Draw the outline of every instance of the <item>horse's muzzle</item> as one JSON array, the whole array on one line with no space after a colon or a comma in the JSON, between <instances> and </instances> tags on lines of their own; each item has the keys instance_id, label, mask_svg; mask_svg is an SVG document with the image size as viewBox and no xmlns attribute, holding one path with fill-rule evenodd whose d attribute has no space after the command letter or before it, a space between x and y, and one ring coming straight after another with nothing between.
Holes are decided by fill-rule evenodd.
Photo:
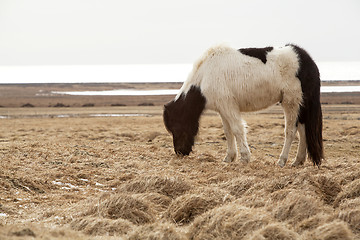
<instances>
[{"instance_id":1,"label":"horse's muzzle","mask_svg":"<svg viewBox=\"0 0 360 240\"><path fill-rule=\"evenodd\" d=\"M190 153L190 151L179 150L175 150L176 155L180 157L189 155Z\"/></svg>"}]
</instances>

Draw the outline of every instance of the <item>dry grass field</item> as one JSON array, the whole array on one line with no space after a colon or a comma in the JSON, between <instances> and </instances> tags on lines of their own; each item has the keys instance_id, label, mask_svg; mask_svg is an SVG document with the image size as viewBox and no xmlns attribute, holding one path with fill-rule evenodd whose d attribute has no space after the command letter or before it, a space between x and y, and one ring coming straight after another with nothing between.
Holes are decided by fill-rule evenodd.
<instances>
[{"instance_id":1,"label":"dry grass field","mask_svg":"<svg viewBox=\"0 0 360 240\"><path fill-rule=\"evenodd\" d=\"M277 167L276 162L282 148L284 120L280 109L277 105L269 110L254 114L245 114L248 125L248 140L252 153L251 163L245 165L238 161L231 163L221 162L226 153L226 144L220 117L209 111L201 118L200 131L193 152L189 157L178 158L173 152L171 136L166 132L162 122L161 107L55 108L0 108L0 127L0 239L214 239L360 239L360 105L324 105L324 143L326 159L319 169L307 161L303 167L293 168L288 164L283 168ZM89 114L145 114L140 116L94 117ZM296 141L292 148L291 158L295 157Z\"/></svg>"}]
</instances>

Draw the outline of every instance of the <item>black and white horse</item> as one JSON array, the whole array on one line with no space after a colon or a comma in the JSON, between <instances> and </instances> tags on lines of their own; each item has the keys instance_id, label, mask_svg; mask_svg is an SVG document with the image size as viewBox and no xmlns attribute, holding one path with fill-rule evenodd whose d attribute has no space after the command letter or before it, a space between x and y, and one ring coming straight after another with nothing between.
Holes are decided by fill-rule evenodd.
<instances>
[{"instance_id":1,"label":"black and white horse","mask_svg":"<svg viewBox=\"0 0 360 240\"><path fill-rule=\"evenodd\" d=\"M299 144L296 158L292 165L296 166L301 165L305 162L307 152L313 163L319 166L323 157L322 126L322 116L320 100L320 78L318 69L315 63L305 50L295 45L286 45L285 47L249 48L237 50L226 46L218 46L210 49L195 63L192 71L174 100L165 105L163 116L166 128L173 136L174 149L177 154L188 155L192 150L194 139L198 132L199 119L205 108L217 111L221 116L228 146L227 155L223 161L228 162L234 161L237 156L237 144L239 145L241 160L247 163L250 159L250 152L247 141L242 112L258 111L280 102L283 108L285 117L285 142L278 163L282 168L287 162L291 144L298 130L299 134Z\"/></svg>"}]
</instances>

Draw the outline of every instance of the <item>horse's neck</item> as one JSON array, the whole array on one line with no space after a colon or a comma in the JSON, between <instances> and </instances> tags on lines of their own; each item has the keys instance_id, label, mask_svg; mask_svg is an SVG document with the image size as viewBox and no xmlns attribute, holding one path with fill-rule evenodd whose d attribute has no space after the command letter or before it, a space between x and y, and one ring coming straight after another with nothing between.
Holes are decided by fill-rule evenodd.
<instances>
[{"instance_id":1,"label":"horse's neck","mask_svg":"<svg viewBox=\"0 0 360 240\"><path fill-rule=\"evenodd\" d=\"M203 96L199 87L192 86L189 90L186 95L182 94L178 100L179 101L183 101L182 108L183 106L183 114L185 114L187 119L188 118L197 121L200 117L202 113L205 108L206 102L206 98Z\"/></svg>"}]
</instances>

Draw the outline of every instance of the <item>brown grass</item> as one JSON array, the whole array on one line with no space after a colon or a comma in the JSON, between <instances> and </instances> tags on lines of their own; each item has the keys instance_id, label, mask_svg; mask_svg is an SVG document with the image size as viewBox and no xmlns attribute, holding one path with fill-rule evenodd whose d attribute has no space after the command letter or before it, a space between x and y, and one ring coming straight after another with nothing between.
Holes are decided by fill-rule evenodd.
<instances>
[{"instance_id":1,"label":"brown grass","mask_svg":"<svg viewBox=\"0 0 360 240\"><path fill-rule=\"evenodd\" d=\"M250 238L252 240L263 240L268 239L287 240L295 240L300 238L300 236L295 232L289 229L289 226L281 223L274 223L267 225L263 228L255 232Z\"/></svg>"},{"instance_id":2,"label":"brown grass","mask_svg":"<svg viewBox=\"0 0 360 240\"><path fill-rule=\"evenodd\" d=\"M130 232L135 226L130 222L121 218L113 220L114 219L109 219L98 217L85 217L83 218L78 218L73 220L70 224L70 226L73 230L80 231L88 235L97 236L109 235L112 236L119 236L124 235Z\"/></svg>"},{"instance_id":3,"label":"brown grass","mask_svg":"<svg viewBox=\"0 0 360 240\"><path fill-rule=\"evenodd\" d=\"M208 111L201 120L200 129L193 152L190 156L179 158L174 154L171 137L162 124L161 107L79 108L0 108L0 116L8 116L0 121L0 239L215 239L360 239L360 174L359 105L325 105L324 110L324 142L326 159L320 168L316 168L308 160L303 167L292 168L289 163L283 169L275 165L283 143L283 116L278 106L260 113L244 115L248 125L248 140L252 154L252 161L245 165L238 160L232 163L221 162L227 151L220 117ZM151 115L138 117L88 117L99 113L138 113ZM295 145L290 152L291 159L295 157L296 149ZM58 118L58 114L66 114L73 117Z\"/></svg>"},{"instance_id":4,"label":"brown grass","mask_svg":"<svg viewBox=\"0 0 360 240\"><path fill-rule=\"evenodd\" d=\"M233 198L229 193L218 188L197 188L196 192L190 193L185 194L175 199L168 208L165 214L166 214L168 218L178 225L187 224L191 222L199 215L205 212L223 204L230 202Z\"/></svg>"},{"instance_id":5,"label":"brown grass","mask_svg":"<svg viewBox=\"0 0 360 240\"><path fill-rule=\"evenodd\" d=\"M324 240L333 239L337 239L348 240L357 239L351 231L346 223L343 222L338 220L323 225L314 230L314 231L307 233L304 234L304 239Z\"/></svg>"},{"instance_id":6,"label":"brown grass","mask_svg":"<svg viewBox=\"0 0 360 240\"><path fill-rule=\"evenodd\" d=\"M246 239L249 234L269 224L275 220L271 217L269 213L258 209L243 207L240 204L232 203L221 207L214 209L195 219L189 231L191 240L192 239Z\"/></svg>"}]
</instances>

